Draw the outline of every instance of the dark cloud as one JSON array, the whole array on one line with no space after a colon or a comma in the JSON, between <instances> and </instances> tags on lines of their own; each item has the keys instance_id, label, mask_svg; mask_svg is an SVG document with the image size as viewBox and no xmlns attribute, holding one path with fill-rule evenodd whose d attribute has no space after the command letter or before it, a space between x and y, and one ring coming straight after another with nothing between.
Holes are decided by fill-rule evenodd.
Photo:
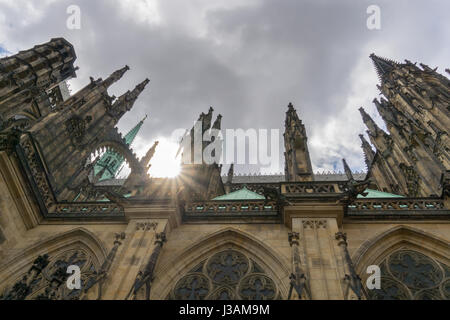
<instances>
[{"instance_id":1,"label":"dark cloud","mask_svg":"<svg viewBox=\"0 0 450 320\"><path fill-rule=\"evenodd\" d=\"M119 125L122 131L128 130L147 112L150 116L139 135L150 144L157 136L169 136L175 128L189 128L200 112L206 112L211 104L223 117L223 127L228 128L278 128L283 132L284 116L289 101L293 102L307 128L312 162L316 169L341 169L340 158L345 157L356 171L364 168L358 135L365 131L357 109L362 104L379 121L370 102L378 93L376 89L377 79L368 55L373 52L399 60L407 59L445 68L449 54L448 39L450 27L446 13L450 7L446 1L297 1L293 0L203 1L164 0L158 1L113 1L109 0L83 1L44 1L37 3L26 1L5 2L0 0L0 42L11 51L21 50L61 35L74 44L78 57L78 78L70 82L75 90L88 82L89 76L104 77L126 64L132 68L125 77L111 89L111 93L117 95L133 87L148 76L152 81L131 112L124 116ZM72 4L80 5L82 15L82 30L68 30L66 26L66 8ZM381 7L381 30L368 30L366 26L366 7L372 3ZM240 171L252 170L241 166Z\"/></svg>"}]
</instances>

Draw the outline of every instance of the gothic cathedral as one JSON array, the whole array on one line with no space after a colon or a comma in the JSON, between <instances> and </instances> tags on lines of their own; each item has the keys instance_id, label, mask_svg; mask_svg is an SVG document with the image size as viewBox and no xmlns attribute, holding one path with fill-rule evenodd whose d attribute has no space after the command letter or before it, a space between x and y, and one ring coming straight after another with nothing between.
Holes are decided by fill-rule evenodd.
<instances>
[{"instance_id":1,"label":"gothic cathedral","mask_svg":"<svg viewBox=\"0 0 450 320\"><path fill-rule=\"evenodd\" d=\"M123 300L208 299L262 300L424 299L450 300L450 116L450 80L427 65L408 62L400 63L374 55L370 55L380 80L379 89L383 97L373 101L386 126L387 132L378 126L364 109L360 108L370 142L360 134L367 170L363 173L354 173L343 159L345 173L317 174L313 172L308 146L306 129L292 103L287 106L284 139L285 175L235 176L232 166L224 176L218 163L182 164L180 174L173 178L154 178L147 173L159 143L150 146L146 155L138 160L131 147L146 119L136 119L136 126L123 136L115 127L122 116L129 111L149 83L147 78L119 97L110 96L107 89L131 69L125 66L104 79L91 79L85 87L70 96L64 88L65 81L76 76L74 47L64 39L57 38L0 60L0 300L65 300L80 299ZM199 117L203 130L220 129L222 115L213 118L213 108ZM80 269L80 286L68 287L68 268L74 266ZM126 162L131 171L125 179L118 175ZM379 287L367 281L379 270ZM193 138L193 129L185 135Z\"/></svg>"}]
</instances>

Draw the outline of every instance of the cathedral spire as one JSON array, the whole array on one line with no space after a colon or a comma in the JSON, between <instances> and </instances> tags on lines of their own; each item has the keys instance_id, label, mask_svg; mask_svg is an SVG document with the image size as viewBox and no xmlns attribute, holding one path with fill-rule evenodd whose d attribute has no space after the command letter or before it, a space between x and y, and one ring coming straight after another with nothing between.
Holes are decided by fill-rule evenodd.
<instances>
[{"instance_id":1,"label":"cathedral spire","mask_svg":"<svg viewBox=\"0 0 450 320\"><path fill-rule=\"evenodd\" d=\"M234 174L234 163L232 163L229 168L227 176L227 179L226 183L231 185L232 181Z\"/></svg>"},{"instance_id":2,"label":"cathedral spire","mask_svg":"<svg viewBox=\"0 0 450 320\"><path fill-rule=\"evenodd\" d=\"M361 147L362 147L365 158L365 162L368 169L369 169L372 162L374 158L375 154L375 153L372 148L368 142L362 134L359 135L362 143Z\"/></svg>"},{"instance_id":3,"label":"cathedral spire","mask_svg":"<svg viewBox=\"0 0 450 320\"><path fill-rule=\"evenodd\" d=\"M378 112L383 119L387 126L389 126L389 123L396 123L395 119L394 114L395 107L391 106L389 109L388 104L388 102L382 98L380 102L376 97L373 101L378 111Z\"/></svg>"},{"instance_id":4,"label":"cathedral spire","mask_svg":"<svg viewBox=\"0 0 450 320\"><path fill-rule=\"evenodd\" d=\"M203 132L204 132L210 129L212 120L212 117L214 110L212 107L210 107L208 112L205 116L205 113L202 119Z\"/></svg>"},{"instance_id":5,"label":"cathedral spire","mask_svg":"<svg viewBox=\"0 0 450 320\"><path fill-rule=\"evenodd\" d=\"M354 180L352 172L345 159L345 158L342 159L343 163L344 171L346 175L348 180Z\"/></svg>"},{"instance_id":6,"label":"cathedral spire","mask_svg":"<svg viewBox=\"0 0 450 320\"><path fill-rule=\"evenodd\" d=\"M394 69L398 63L392 60L380 57L372 53L370 56L373 62L378 75L381 80L383 77Z\"/></svg>"},{"instance_id":7,"label":"cathedral spire","mask_svg":"<svg viewBox=\"0 0 450 320\"><path fill-rule=\"evenodd\" d=\"M152 147L148 150L146 154L140 161L141 165L147 169L148 170L151 166L150 162L154 155L156 151L156 147L158 146L159 142L160 141L155 141L155 142Z\"/></svg>"},{"instance_id":8,"label":"cathedral spire","mask_svg":"<svg viewBox=\"0 0 450 320\"><path fill-rule=\"evenodd\" d=\"M148 117L148 115L144 115L146 116L137 124L126 134L124 139L126 144L130 147L136 137L142 126L144 122Z\"/></svg>"},{"instance_id":9,"label":"cathedral spire","mask_svg":"<svg viewBox=\"0 0 450 320\"><path fill-rule=\"evenodd\" d=\"M150 81L149 79L145 79L145 80L136 86L132 91L128 91L124 94L119 97L113 104L111 108L111 113L113 114L117 121L128 111L132 108L135 102L146 86Z\"/></svg>"},{"instance_id":10,"label":"cathedral spire","mask_svg":"<svg viewBox=\"0 0 450 320\"><path fill-rule=\"evenodd\" d=\"M368 129L368 131L372 136L376 137L381 130L373 120L365 111L363 107L360 107L359 110L361 114L362 118Z\"/></svg>"},{"instance_id":11,"label":"cathedral spire","mask_svg":"<svg viewBox=\"0 0 450 320\"><path fill-rule=\"evenodd\" d=\"M313 179L312 167L307 144L307 138L305 126L302 123L298 116L296 111L290 102L286 114L284 139L285 149L285 165L286 179L289 181L312 181Z\"/></svg>"},{"instance_id":12,"label":"cathedral spire","mask_svg":"<svg viewBox=\"0 0 450 320\"><path fill-rule=\"evenodd\" d=\"M99 161L95 164L94 169L94 176L100 176L99 181L113 179L116 175L118 171L124 163L124 157L112 150L107 150L102 156ZM144 122L147 118L147 115L126 134L124 138L124 142L130 147L134 140L141 128Z\"/></svg>"},{"instance_id":13,"label":"cathedral spire","mask_svg":"<svg viewBox=\"0 0 450 320\"><path fill-rule=\"evenodd\" d=\"M112 73L108 78L103 81L103 85L106 87L108 87L122 78L125 73L130 69L128 65L126 65L126 66Z\"/></svg>"},{"instance_id":14,"label":"cathedral spire","mask_svg":"<svg viewBox=\"0 0 450 320\"><path fill-rule=\"evenodd\" d=\"M219 114L216 119L212 127L212 129L222 130L221 129L221 122L222 116L223 115Z\"/></svg>"}]
</instances>

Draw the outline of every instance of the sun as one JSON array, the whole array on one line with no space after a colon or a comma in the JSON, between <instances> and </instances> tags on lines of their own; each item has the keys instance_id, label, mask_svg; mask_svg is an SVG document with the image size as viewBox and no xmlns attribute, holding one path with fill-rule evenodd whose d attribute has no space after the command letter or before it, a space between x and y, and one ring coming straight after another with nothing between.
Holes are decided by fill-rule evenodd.
<instances>
[{"instance_id":1,"label":"sun","mask_svg":"<svg viewBox=\"0 0 450 320\"><path fill-rule=\"evenodd\" d=\"M172 178L177 176L180 172L181 165L180 162L180 157L176 158L175 157L179 147L179 145L173 141L166 138L162 137L157 139L159 142L154 156L150 163L151 163L151 167L148 171L151 177L166 178Z\"/></svg>"}]
</instances>

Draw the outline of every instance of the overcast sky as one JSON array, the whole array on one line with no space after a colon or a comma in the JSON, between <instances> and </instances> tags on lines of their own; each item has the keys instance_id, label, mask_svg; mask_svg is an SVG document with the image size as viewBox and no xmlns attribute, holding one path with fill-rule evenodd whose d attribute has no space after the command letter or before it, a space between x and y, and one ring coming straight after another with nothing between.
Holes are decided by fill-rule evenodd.
<instances>
[{"instance_id":1,"label":"overcast sky","mask_svg":"<svg viewBox=\"0 0 450 320\"><path fill-rule=\"evenodd\" d=\"M382 125L371 101L379 94L376 87L378 80L369 56L371 52L399 61L406 59L436 67L442 74L449 65L450 2L445 0L411 1L311 0L87 0L0 0L0 54L12 54L57 37L63 37L73 44L77 55L78 77L70 81L72 93L89 83L89 76L105 78L113 71L127 64L131 69L122 80L111 88L110 94L119 95L149 76L151 82L134 107L119 123L119 129L125 133L148 112L149 116L133 146L138 156L142 156L157 138L167 142L156 155L164 166L164 154L172 152L175 146L166 140L176 128L190 128L201 112L206 112L210 106L223 115L223 128L279 129L282 134L288 102L293 103L307 129L309 148L315 171L342 169L341 158L345 157L354 171L365 169L358 133L366 132L357 109L362 106ZM70 30L66 27L67 7L74 4L81 8L81 30ZM369 30L366 25L368 5L379 5L381 12L381 30ZM245 166L237 168L237 172L257 172L258 167ZM278 168L266 168L261 171L274 173L283 171L283 161Z\"/></svg>"}]
</instances>

